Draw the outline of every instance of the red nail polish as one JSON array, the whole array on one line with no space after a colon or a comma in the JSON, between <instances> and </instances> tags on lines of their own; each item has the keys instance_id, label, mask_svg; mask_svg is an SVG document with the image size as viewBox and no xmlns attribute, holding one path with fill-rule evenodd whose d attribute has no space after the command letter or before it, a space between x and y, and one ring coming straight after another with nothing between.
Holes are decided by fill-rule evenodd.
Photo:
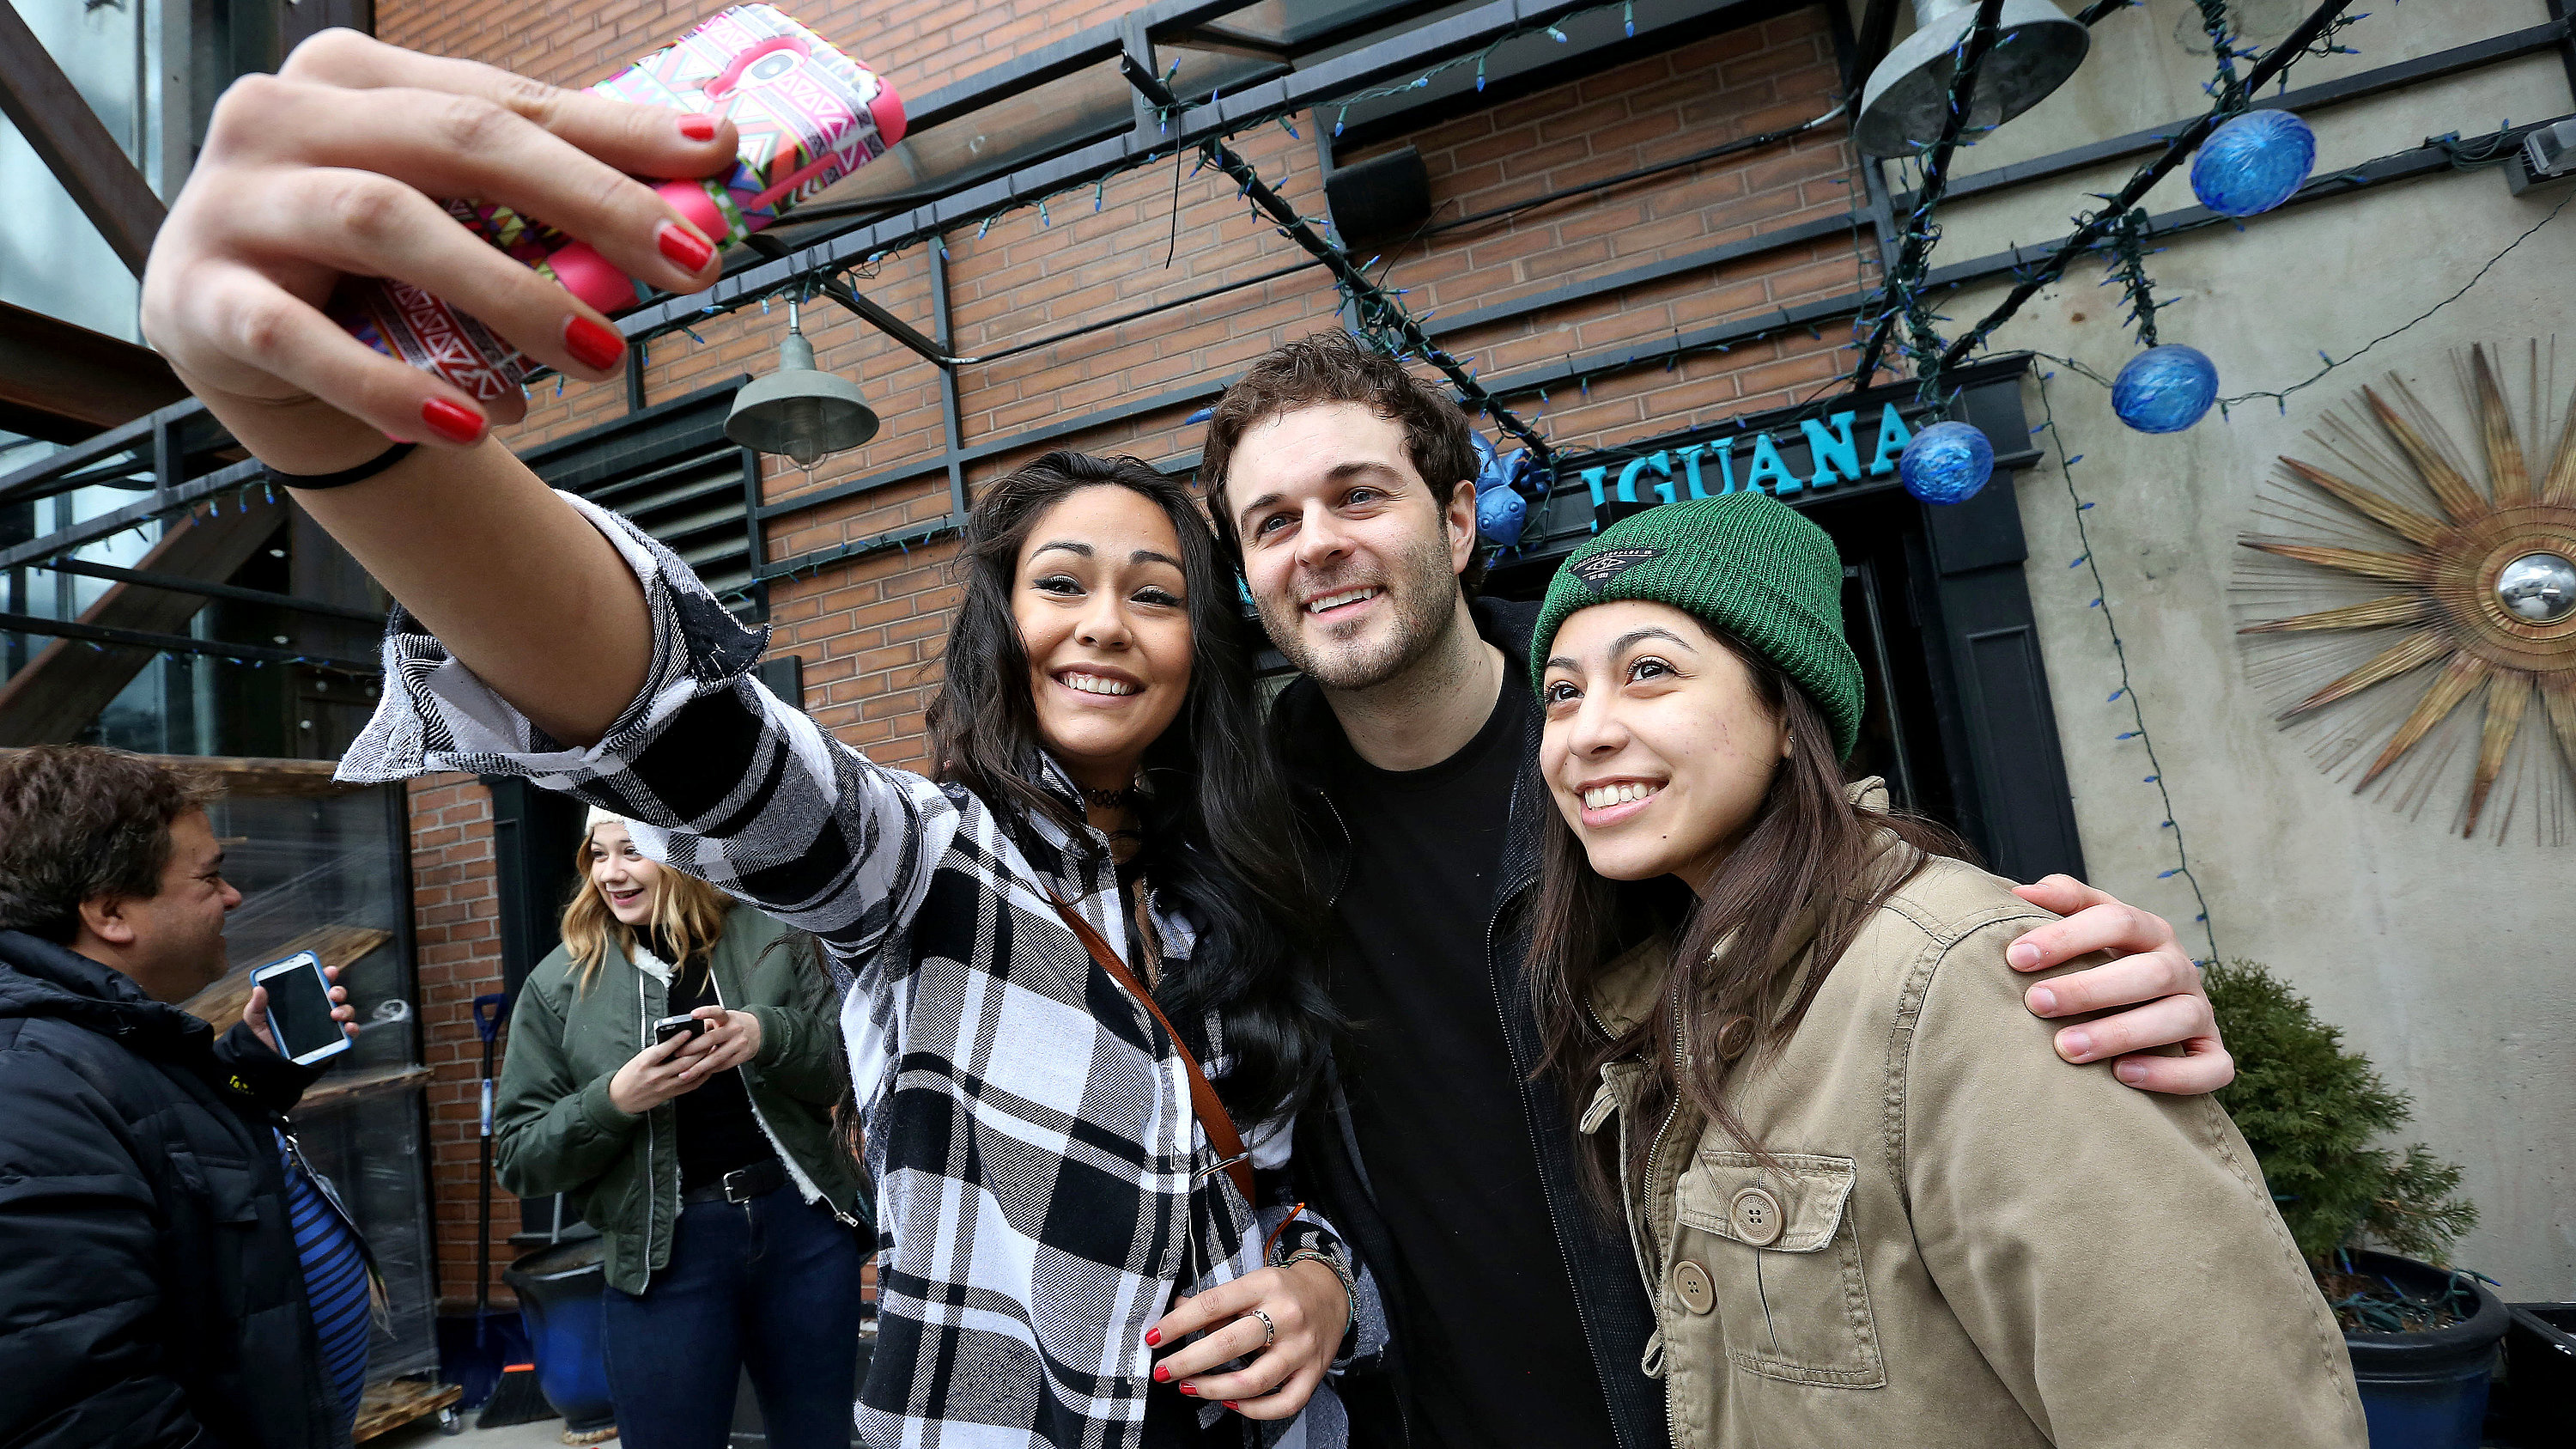
<instances>
[{"instance_id":1,"label":"red nail polish","mask_svg":"<svg viewBox=\"0 0 2576 1449\"><path fill-rule=\"evenodd\" d=\"M703 114L689 114L679 118L678 127L682 135L689 141L702 143L711 140L716 133L717 123L714 117Z\"/></svg>"},{"instance_id":2,"label":"red nail polish","mask_svg":"<svg viewBox=\"0 0 2576 1449\"><path fill-rule=\"evenodd\" d=\"M615 330L578 314L567 319L564 329L564 347L580 363L595 370L607 370L619 362L625 350L624 338Z\"/></svg>"},{"instance_id":3,"label":"red nail polish","mask_svg":"<svg viewBox=\"0 0 2576 1449\"><path fill-rule=\"evenodd\" d=\"M1239 1411L1239 1404L1235 1401L1221 1401L1224 1408L1231 1410Z\"/></svg>"},{"instance_id":4,"label":"red nail polish","mask_svg":"<svg viewBox=\"0 0 2576 1449\"><path fill-rule=\"evenodd\" d=\"M1167 1367L1162 1365L1157 1365L1153 1371L1153 1378L1156 1383L1169 1382L1170 1378L1170 1373Z\"/></svg>"},{"instance_id":5,"label":"red nail polish","mask_svg":"<svg viewBox=\"0 0 2576 1449\"><path fill-rule=\"evenodd\" d=\"M666 221L657 228L656 247L668 259L692 273L701 272L712 258L714 249L711 244L691 231Z\"/></svg>"},{"instance_id":6,"label":"red nail polish","mask_svg":"<svg viewBox=\"0 0 2576 1449\"><path fill-rule=\"evenodd\" d=\"M1150 1347L1159 1346L1160 1340L1159 1328L1148 1330L1144 1341Z\"/></svg>"},{"instance_id":7,"label":"red nail polish","mask_svg":"<svg viewBox=\"0 0 2576 1449\"><path fill-rule=\"evenodd\" d=\"M1186 1395L1194 1395L1198 1392L1194 1387L1187 1383L1183 1383L1177 1386L1179 1393Z\"/></svg>"},{"instance_id":8,"label":"red nail polish","mask_svg":"<svg viewBox=\"0 0 2576 1449\"><path fill-rule=\"evenodd\" d=\"M440 436L458 444L469 444L479 440L487 422L481 414L472 409L444 398L431 398L422 404L420 411L423 423Z\"/></svg>"}]
</instances>

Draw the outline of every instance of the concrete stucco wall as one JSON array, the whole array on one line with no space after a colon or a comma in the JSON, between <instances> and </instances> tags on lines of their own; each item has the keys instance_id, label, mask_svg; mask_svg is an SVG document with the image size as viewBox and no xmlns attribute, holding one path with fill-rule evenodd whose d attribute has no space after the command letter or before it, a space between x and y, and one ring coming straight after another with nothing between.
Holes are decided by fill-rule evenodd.
<instances>
[{"instance_id":1,"label":"concrete stucco wall","mask_svg":"<svg viewBox=\"0 0 2576 1449\"><path fill-rule=\"evenodd\" d=\"M2097 504L2083 517L2223 955L2268 962L2417 1104L2406 1134L2468 1169L2463 1188L2483 1217L2455 1258L2502 1281L2508 1299L2576 1299L2576 847L2536 845L2526 812L2507 840L2459 838L2455 818L2475 744L2455 750L2415 812L2328 774L2271 721L2275 698L2249 682L2228 602L2259 485L2280 453L2327 461L2306 433L2390 371L2402 377L2469 444L2453 361L2473 340L2506 347L2516 377L2529 339L2567 332L2576 218L2573 204L2458 301L2278 408L2264 401L2166 438L2132 432L2113 418L2107 391L2060 366L2045 385L2082 493ZM2573 192L2572 182L2511 198L2499 169L2404 182L2170 238L2149 264L2163 301L2162 340L2195 345L2219 365L2223 395L2288 386L2436 303ZM2114 737L2133 728L2094 591L2057 452L2041 434L2046 460L2018 477L2032 592L2090 873L2097 884L2173 919L2196 952L2195 904L2174 856L2143 749ZM2195 11L2185 0L2161 0L2097 27L2095 54L2067 89L1970 152L1969 172L2195 114L2209 64L2175 39ZM2540 54L2310 115L2322 141L2318 175L2457 131L2469 135L2576 110L2560 59ZM2301 63L2294 88L2546 21L2538 0L2386 6L2344 36L2364 53ZM1948 212L1938 265L2061 235L2090 192L2116 189L2135 161L1962 203ZM2117 296L2089 261L2027 306L1994 344L2066 355L2108 376L2134 351ZM2244 8L2257 42L2276 40L2306 7L2251 0ZM1963 330L2006 290L2001 285L1954 294L1939 309ZM2193 204L2179 174L2149 199L2151 213ZM2419 694L2429 670L2382 690ZM2033 423L2043 415L2035 378L2024 396ZM2545 459L2555 431L2523 446ZM2452 723L2475 729L2475 700ZM2557 383L2576 381L2576 353Z\"/></svg>"}]
</instances>

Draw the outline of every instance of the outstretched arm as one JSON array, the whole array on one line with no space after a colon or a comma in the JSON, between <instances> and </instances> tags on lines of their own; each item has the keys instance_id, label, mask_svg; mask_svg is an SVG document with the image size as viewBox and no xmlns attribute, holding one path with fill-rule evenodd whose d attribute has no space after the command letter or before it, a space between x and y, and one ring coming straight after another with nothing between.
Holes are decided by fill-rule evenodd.
<instances>
[{"instance_id":1,"label":"outstretched arm","mask_svg":"<svg viewBox=\"0 0 2576 1449\"><path fill-rule=\"evenodd\" d=\"M488 435L525 409L516 395L485 406L446 382L361 344L319 310L344 276L384 276L421 285L473 315L532 357L579 379L605 379L623 368L623 343L599 313L458 225L433 197L477 196L548 218L645 282L686 292L714 280L713 247L633 174L679 178L714 173L735 154L731 124L539 84L484 65L414 54L347 31L329 31L300 45L277 76L245 76L215 106L203 152L157 238L143 286L143 330L197 396L259 458L287 474L327 474L373 460L397 438L423 446L376 478L327 492L298 491L298 500L473 672L550 736L575 745L597 740L643 686L652 646L642 590L607 541Z\"/></svg>"},{"instance_id":2,"label":"outstretched arm","mask_svg":"<svg viewBox=\"0 0 2576 1449\"><path fill-rule=\"evenodd\" d=\"M2100 952L2116 959L2032 985L2023 996L2028 1011L2045 1019L2111 1012L2055 1033L2055 1047L2062 1060L2080 1064L2113 1059L2116 1079L2144 1091L2183 1095L2207 1093L2229 1084L2236 1070L2224 1046L2196 966L2165 921L2060 873L2012 890L2024 900L2067 918L2020 935L2005 953L2013 969L2024 973L2051 969Z\"/></svg>"}]
</instances>

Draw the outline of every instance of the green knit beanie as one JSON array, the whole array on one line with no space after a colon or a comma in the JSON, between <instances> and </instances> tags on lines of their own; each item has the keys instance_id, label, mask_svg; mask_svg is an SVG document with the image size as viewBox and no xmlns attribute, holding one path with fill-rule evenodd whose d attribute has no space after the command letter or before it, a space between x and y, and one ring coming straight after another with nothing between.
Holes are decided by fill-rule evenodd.
<instances>
[{"instance_id":1,"label":"green knit beanie","mask_svg":"<svg viewBox=\"0 0 2576 1449\"><path fill-rule=\"evenodd\" d=\"M1544 597L1530 657L1533 688L1541 690L1554 635L1568 616L1590 605L1620 600L1659 602L1681 609L1772 661L1809 694L1832 726L1838 755L1847 758L1857 743L1864 697L1861 667L1842 630L1842 564L1827 532L1776 498L1749 490L1661 505L1623 519L1575 551L1561 564Z\"/></svg>"}]
</instances>

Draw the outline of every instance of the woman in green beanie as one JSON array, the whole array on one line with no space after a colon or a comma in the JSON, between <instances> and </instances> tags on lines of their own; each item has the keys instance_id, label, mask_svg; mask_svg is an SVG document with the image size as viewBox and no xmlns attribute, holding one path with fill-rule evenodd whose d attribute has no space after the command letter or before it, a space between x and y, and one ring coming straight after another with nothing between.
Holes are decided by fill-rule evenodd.
<instances>
[{"instance_id":1,"label":"woman in green beanie","mask_svg":"<svg viewBox=\"0 0 2576 1449\"><path fill-rule=\"evenodd\" d=\"M2365 1433L2341 1341L2235 1128L2212 1099L2131 1092L2094 1064L2073 1089L2002 953L2017 935L2049 917L1970 864L1946 830L1890 812L1879 780L1843 780L1863 709L1862 673L1840 627L1841 562L1824 531L1772 497L1741 493L1659 507L1615 525L1567 560L1547 591L1530 659L1545 718L1539 768L1559 809L1546 841L1531 968L1554 1070L1573 1095L1604 1209L1624 1215L1659 1323L1643 1366L1666 1380L1676 1449L1826 1445L1997 1446L2091 1444L2359 1446ZM2119 1311L2146 1284L2169 1281L2179 1263L2200 1289L2189 1314Z\"/></svg>"}]
</instances>

